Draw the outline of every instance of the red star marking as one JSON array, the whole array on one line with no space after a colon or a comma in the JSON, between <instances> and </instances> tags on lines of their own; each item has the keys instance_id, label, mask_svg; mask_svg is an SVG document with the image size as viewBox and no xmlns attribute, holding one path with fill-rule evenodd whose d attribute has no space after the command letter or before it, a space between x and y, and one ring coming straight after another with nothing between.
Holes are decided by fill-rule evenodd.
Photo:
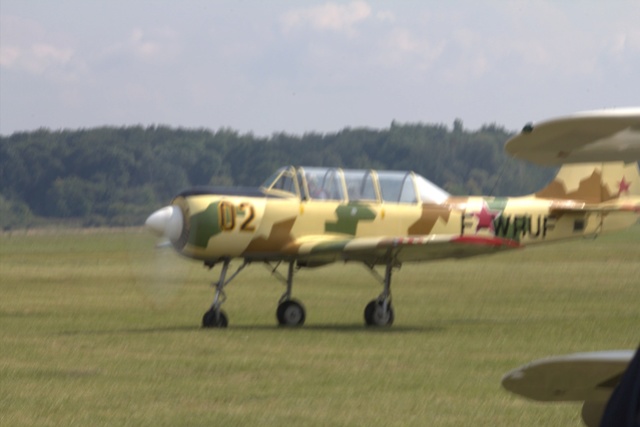
<instances>
[{"instance_id":1,"label":"red star marking","mask_svg":"<svg viewBox=\"0 0 640 427\"><path fill-rule=\"evenodd\" d=\"M478 219L478 223L476 229L476 234L479 230L487 228L493 233L495 233L494 225L493 221L501 212L493 212L489 210L486 202L483 202L482 209L478 212L472 214Z\"/></svg>"},{"instance_id":2,"label":"red star marking","mask_svg":"<svg viewBox=\"0 0 640 427\"><path fill-rule=\"evenodd\" d=\"M623 176L622 180L619 183L619 190L618 195L622 194L623 192L627 194L629 194L629 189L631 185L631 182L627 182L624 176Z\"/></svg>"}]
</instances>

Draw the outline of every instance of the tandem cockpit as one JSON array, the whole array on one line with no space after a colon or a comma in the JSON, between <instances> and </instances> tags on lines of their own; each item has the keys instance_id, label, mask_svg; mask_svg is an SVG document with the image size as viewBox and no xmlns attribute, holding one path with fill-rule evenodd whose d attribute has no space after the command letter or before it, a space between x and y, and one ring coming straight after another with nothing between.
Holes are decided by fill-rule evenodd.
<instances>
[{"instance_id":1,"label":"tandem cockpit","mask_svg":"<svg viewBox=\"0 0 640 427\"><path fill-rule=\"evenodd\" d=\"M303 200L343 202L394 203L408 204L427 203L441 204L451 197L448 193L425 178L411 171L389 171L361 170L319 167L287 166L279 169L262 184L261 188L266 194L284 197L298 197Z\"/></svg>"}]
</instances>

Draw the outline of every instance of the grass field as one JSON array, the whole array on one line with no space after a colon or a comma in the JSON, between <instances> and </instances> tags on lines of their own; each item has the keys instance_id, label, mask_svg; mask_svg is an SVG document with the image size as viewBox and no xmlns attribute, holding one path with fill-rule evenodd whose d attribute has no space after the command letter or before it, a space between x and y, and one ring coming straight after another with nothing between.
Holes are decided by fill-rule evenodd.
<instances>
[{"instance_id":1,"label":"grass field","mask_svg":"<svg viewBox=\"0 0 640 427\"><path fill-rule=\"evenodd\" d=\"M283 287L260 265L250 266L228 287L228 300L224 307L231 321L228 330L204 330L199 327L201 317L214 295L208 283L217 277L218 268L210 272L197 263L181 260L177 287L155 287L153 274L143 268L139 251L145 235L128 233L1 234L0 240L0 424L8 426L39 425L108 425L157 426L196 425L337 426L366 425L399 426L580 426L579 405L532 403L505 392L499 384L504 373L533 359L555 354L597 350L635 348L640 340L640 225L630 231L597 239L538 247L492 257L404 266L394 277L395 326L377 331L363 327L363 306L380 292L378 284L360 265L336 265L297 273L293 295L307 306L306 326L295 330L276 328L275 308ZM172 276L169 268L162 265L163 278Z\"/></svg>"}]
</instances>

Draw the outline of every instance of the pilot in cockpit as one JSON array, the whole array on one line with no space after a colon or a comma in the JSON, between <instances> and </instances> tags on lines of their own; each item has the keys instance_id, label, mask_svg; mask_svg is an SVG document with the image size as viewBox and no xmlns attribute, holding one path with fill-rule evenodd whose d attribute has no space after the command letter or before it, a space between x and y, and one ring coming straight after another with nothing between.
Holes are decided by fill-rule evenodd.
<instances>
[{"instance_id":1,"label":"pilot in cockpit","mask_svg":"<svg viewBox=\"0 0 640 427\"><path fill-rule=\"evenodd\" d=\"M313 176L307 174L306 178L309 192L309 196L313 199L327 199L328 195L324 189L318 185L317 179Z\"/></svg>"}]
</instances>

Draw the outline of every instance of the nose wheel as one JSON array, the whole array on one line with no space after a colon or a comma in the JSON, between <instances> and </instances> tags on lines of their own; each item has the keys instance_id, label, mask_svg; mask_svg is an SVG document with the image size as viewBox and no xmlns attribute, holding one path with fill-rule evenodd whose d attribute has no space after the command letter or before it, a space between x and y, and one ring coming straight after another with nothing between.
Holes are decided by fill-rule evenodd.
<instances>
[{"instance_id":1,"label":"nose wheel","mask_svg":"<svg viewBox=\"0 0 640 427\"><path fill-rule=\"evenodd\" d=\"M294 261L289 263L288 273L286 278L277 272L277 265L272 271L273 274L284 282L286 286L286 290L280 299L276 313L277 320L279 325L285 327L295 327L304 325L306 316L306 312L304 307L300 301L291 298L294 272ZM221 272L217 282L213 283L216 289L213 301L208 311L205 312L202 318L202 328L226 328L228 325L228 318L225 312L221 310L221 306L226 300L224 289L250 262L246 260L228 279L227 274L230 262L230 259L224 259ZM214 264L205 264L211 268Z\"/></svg>"},{"instance_id":2,"label":"nose wheel","mask_svg":"<svg viewBox=\"0 0 640 427\"><path fill-rule=\"evenodd\" d=\"M226 314L223 310L217 309L210 309L203 315L202 322L202 328L214 328L218 327L220 328L224 328L228 326L228 318Z\"/></svg>"},{"instance_id":3,"label":"nose wheel","mask_svg":"<svg viewBox=\"0 0 640 427\"><path fill-rule=\"evenodd\" d=\"M202 328L226 328L228 325L228 318L225 312L220 308L226 299L224 288L227 285L248 265L248 261L245 260L231 276L227 279L226 277L230 262L230 259L224 259L222 269L218 280L214 285L216 289L214 299L209 310L204 313L202 320ZM214 264L205 264L212 268Z\"/></svg>"}]
</instances>

